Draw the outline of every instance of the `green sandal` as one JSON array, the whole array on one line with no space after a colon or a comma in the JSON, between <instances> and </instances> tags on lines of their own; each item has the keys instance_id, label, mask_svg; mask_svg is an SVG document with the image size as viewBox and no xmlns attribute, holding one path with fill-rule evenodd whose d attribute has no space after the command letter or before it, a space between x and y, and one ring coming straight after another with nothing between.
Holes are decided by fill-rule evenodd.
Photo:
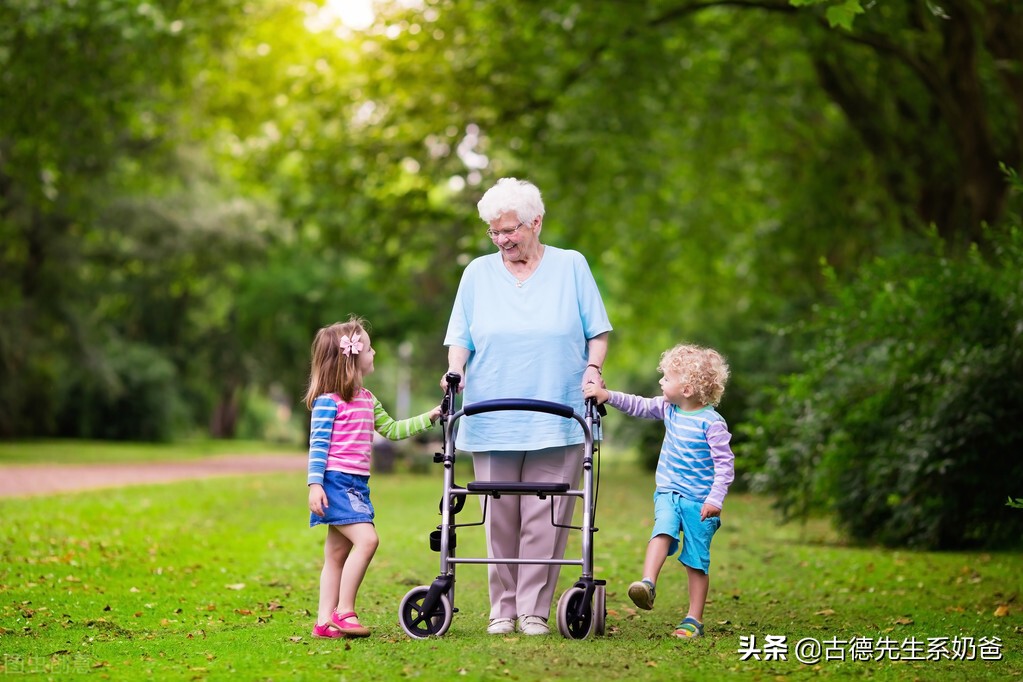
<instances>
[{"instance_id":1,"label":"green sandal","mask_svg":"<svg viewBox=\"0 0 1023 682\"><path fill-rule=\"evenodd\" d=\"M704 625L692 617L687 617L683 619L674 632L674 636L681 638L696 638L704 635Z\"/></svg>"}]
</instances>

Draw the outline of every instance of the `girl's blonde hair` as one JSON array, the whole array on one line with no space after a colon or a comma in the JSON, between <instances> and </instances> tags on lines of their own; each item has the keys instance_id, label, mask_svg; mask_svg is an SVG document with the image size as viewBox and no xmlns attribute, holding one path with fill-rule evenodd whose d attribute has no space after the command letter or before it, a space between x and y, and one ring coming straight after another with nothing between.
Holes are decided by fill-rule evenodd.
<instances>
[{"instance_id":1,"label":"girl's blonde hair","mask_svg":"<svg viewBox=\"0 0 1023 682\"><path fill-rule=\"evenodd\" d=\"M679 344L662 354L658 369L663 373L671 372L677 375L683 383L689 384L694 390L694 398L705 405L717 406L724 392L729 375L729 369L723 357L715 350L690 344Z\"/></svg>"},{"instance_id":2,"label":"girl's blonde hair","mask_svg":"<svg viewBox=\"0 0 1023 682\"><path fill-rule=\"evenodd\" d=\"M322 394L338 393L345 402L351 401L362 386L362 376L357 367L357 354L343 355L341 347L341 337L348 336L351 340L357 333L364 341L366 334L366 322L361 318L352 314L347 322L338 322L322 328L317 332L311 347L311 363L309 383L304 402L310 410L316 398Z\"/></svg>"}]
</instances>

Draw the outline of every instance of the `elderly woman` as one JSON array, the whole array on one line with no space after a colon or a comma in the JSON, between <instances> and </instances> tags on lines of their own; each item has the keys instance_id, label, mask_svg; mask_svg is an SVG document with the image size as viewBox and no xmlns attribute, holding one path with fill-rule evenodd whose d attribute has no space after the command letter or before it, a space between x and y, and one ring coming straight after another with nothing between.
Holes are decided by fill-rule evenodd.
<instances>
[{"instance_id":1,"label":"elderly woman","mask_svg":"<svg viewBox=\"0 0 1023 682\"><path fill-rule=\"evenodd\" d=\"M448 371L460 374L465 404L500 398L528 398L570 405L581 414L584 408L581 387L590 381L602 385L601 375L611 324L586 260L580 253L543 244L540 239L545 208L538 187L525 181L505 177L487 191L478 204L478 211L498 252L474 259L464 270L453 306L444 343L448 348ZM497 411L461 419L455 447L472 453L477 480L579 483L584 448L582 431L574 420L532 411ZM502 496L494 500L485 521L489 558L564 558L568 531L551 524L551 498L559 525L571 523L575 497ZM525 635L549 634L548 620L560 565L489 564L490 619L488 633L510 634L517 628Z\"/></svg>"}]
</instances>

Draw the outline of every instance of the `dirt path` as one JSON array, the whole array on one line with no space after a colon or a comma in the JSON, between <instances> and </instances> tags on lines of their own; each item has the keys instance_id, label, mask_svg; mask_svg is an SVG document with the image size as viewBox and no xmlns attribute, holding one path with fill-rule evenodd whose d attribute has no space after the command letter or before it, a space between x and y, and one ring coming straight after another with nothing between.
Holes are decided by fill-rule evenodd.
<instances>
[{"instance_id":1,"label":"dirt path","mask_svg":"<svg viewBox=\"0 0 1023 682\"><path fill-rule=\"evenodd\" d=\"M194 460L140 463L50 464L6 465L0 467L0 497L22 497L54 494L64 492L161 483L217 476L232 476L279 472L300 472L305 470L308 458L304 455L227 455Z\"/></svg>"}]
</instances>

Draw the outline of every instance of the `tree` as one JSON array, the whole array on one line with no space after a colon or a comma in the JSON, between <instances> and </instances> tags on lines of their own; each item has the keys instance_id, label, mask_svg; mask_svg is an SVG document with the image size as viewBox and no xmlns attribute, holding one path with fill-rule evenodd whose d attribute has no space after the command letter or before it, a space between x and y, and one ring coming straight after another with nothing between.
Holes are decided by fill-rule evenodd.
<instances>
[{"instance_id":1,"label":"tree","mask_svg":"<svg viewBox=\"0 0 1023 682\"><path fill-rule=\"evenodd\" d=\"M1008 188L998 167L1002 164L1018 168L1023 154L1023 6L1010 0L919 0L911 3L873 3L845 30L811 33L808 43L822 87L845 114L883 170L883 176L896 201L912 212L918 225L936 224L939 234L948 241L965 244L981 242L983 224L995 224L1004 214ZM842 3L859 9L859 1Z\"/></svg>"},{"instance_id":2,"label":"tree","mask_svg":"<svg viewBox=\"0 0 1023 682\"><path fill-rule=\"evenodd\" d=\"M93 372L91 381L100 385L110 369L102 335L88 319L110 280L121 274L100 271L89 264L90 246L109 241L131 241L123 225L105 223L101 216L112 194L126 194L148 183L147 191L159 183L153 180L172 146L176 95L188 86L191 60L198 60L226 34L243 9L240 2L225 0L184 12L176 1L115 0L102 3L42 3L26 0L13 0L0 6L0 174L0 392L0 435L54 432L56 415L66 407L66 392L59 390L77 372Z\"/></svg>"}]
</instances>

